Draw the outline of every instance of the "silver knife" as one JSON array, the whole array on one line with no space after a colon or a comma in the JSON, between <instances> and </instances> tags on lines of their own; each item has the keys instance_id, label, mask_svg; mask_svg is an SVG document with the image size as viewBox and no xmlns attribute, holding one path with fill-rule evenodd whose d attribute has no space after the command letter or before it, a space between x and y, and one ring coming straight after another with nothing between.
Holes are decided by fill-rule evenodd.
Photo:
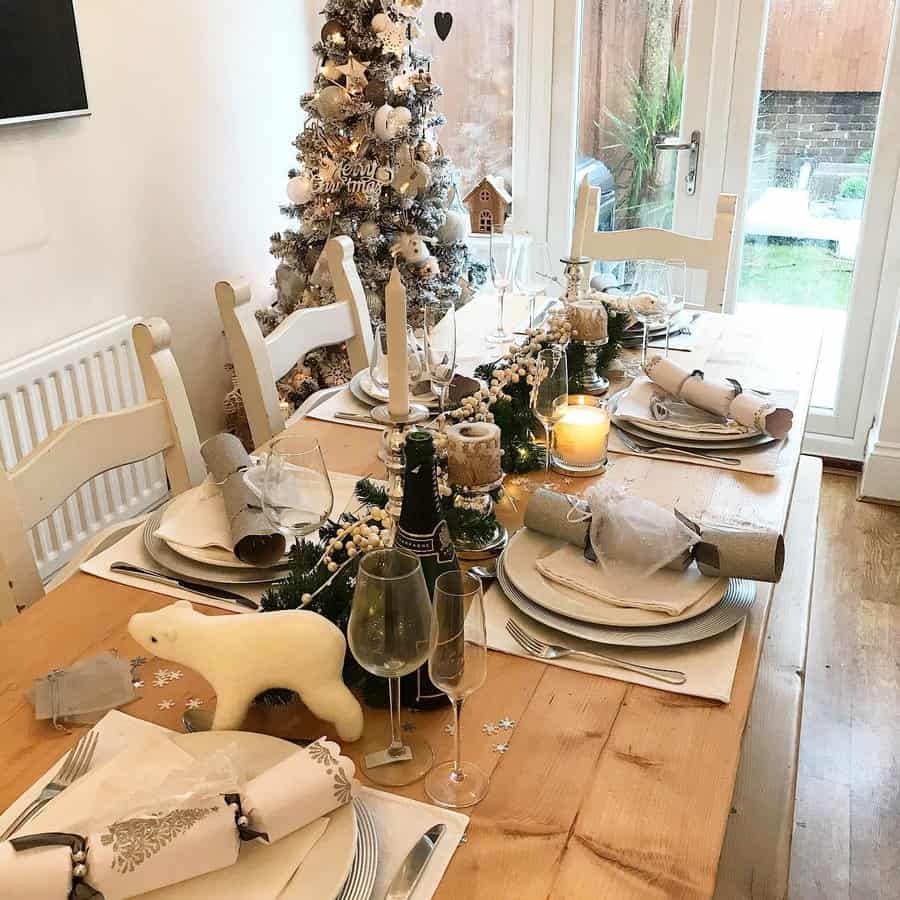
<instances>
[{"instance_id":1,"label":"silver knife","mask_svg":"<svg viewBox=\"0 0 900 900\"><path fill-rule=\"evenodd\" d=\"M259 604L247 597L228 590L141 568L126 562L117 561L111 564L110 570L146 580L178 588L210 598L236 603L244 607L255 611L259 610Z\"/></svg>"},{"instance_id":2,"label":"silver knife","mask_svg":"<svg viewBox=\"0 0 900 900\"><path fill-rule=\"evenodd\" d=\"M446 830L445 824L438 824L427 830L411 849L395 875L385 895L385 900L409 900L438 842Z\"/></svg>"}]
</instances>

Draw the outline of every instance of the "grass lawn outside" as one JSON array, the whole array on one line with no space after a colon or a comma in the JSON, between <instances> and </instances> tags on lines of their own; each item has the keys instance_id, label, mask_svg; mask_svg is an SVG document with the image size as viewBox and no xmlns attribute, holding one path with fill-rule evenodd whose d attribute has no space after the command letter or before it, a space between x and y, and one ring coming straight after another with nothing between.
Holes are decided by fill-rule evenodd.
<instances>
[{"instance_id":1,"label":"grass lawn outside","mask_svg":"<svg viewBox=\"0 0 900 900\"><path fill-rule=\"evenodd\" d=\"M797 241L781 238L748 238L744 243L743 260L738 289L737 303L772 304L815 307L823 309L846 310L849 301L854 260L840 258L826 246L806 241Z\"/></svg>"}]
</instances>

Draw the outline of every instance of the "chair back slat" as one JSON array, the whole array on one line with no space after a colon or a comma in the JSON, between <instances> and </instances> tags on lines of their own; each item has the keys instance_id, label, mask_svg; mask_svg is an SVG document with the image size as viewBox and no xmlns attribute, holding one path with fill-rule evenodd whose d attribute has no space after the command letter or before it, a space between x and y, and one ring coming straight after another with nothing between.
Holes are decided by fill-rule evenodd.
<instances>
[{"instance_id":1,"label":"chair back slat","mask_svg":"<svg viewBox=\"0 0 900 900\"><path fill-rule=\"evenodd\" d=\"M646 227L627 230L609 231L596 231L601 189L591 186L586 175L580 186L576 206L576 221L573 233L572 256L584 256L599 260L652 259L684 259L688 268L704 270L707 274L704 308L718 312L722 311L727 280L736 205L736 195L720 194L718 200L715 224L712 239L689 236L660 228Z\"/></svg>"},{"instance_id":2,"label":"chair back slat","mask_svg":"<svg viewBox=\"0 0 900 900\"><path fill-rule=\"evenodd\" d=\"M254 444L260 447L283 430L285 425L276 382L285 375L312 350L346 342L352 373L357 373L368 366L373 339L365 292L353 261L354 246L351 238L340 236L328 240L326 252L337 302L325 306L299 309L286 318L265 339L256 319L249 284L243 279L219 282L216 286L216 297L232 361Z\"/></svg>"},{"instance_id":3,"label":"chair back slat","mask_svg":"<svg viewBox=\"0 0 900 900\"><path fill-rule=\"evenodd\" d=\"M199 438L180 374L171 351L171 334L168 324L159 318L136 323L131 330L148 401L121 410L86 416L71 421L54 430L9 470L0 469L0 622L14 611L9 607L23 608L43 597L43 587L26 533L53 513L83 485L98 475L163 453L171 492L179 493L202 482L207 472L201 455Z\"/></svg>"}]
</instances>

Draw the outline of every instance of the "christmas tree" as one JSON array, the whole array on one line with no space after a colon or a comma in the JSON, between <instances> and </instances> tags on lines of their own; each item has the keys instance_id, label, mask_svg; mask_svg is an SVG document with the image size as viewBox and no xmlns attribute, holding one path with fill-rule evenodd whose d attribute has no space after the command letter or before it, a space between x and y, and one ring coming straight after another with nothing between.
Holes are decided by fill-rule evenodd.
<instances>
[{"instance_id":1,"label":"christmas tree","mask_svg":"<svg viewBox=\"0 0 900 900\"><path fill-rule=\"evenodd\" d=\"M296 309L335 301L323 247L331 236L348 234L355 243L355 262L367 294L371 314L376 320L382 317L384 289L396 262L407 289L410 324L420 324L423 305L432 298L449 298L460 306L484 280L484 266L470 258L465 241L469 228L455 172L436 140L436 132L446 121L435 109L442 90L431 79L429 57L414 50L423 28L419 15L425 0L328 0L324 7L325 26L313 50L320 62L312 92L302 96L301 107L309 117L295 141L299 166L291 170L285 214L296 220L297 226L272 236L272 253L281 262L277 274L278 300L276 306L259 314L265 333Z\"/></svg>"}]
</instances>

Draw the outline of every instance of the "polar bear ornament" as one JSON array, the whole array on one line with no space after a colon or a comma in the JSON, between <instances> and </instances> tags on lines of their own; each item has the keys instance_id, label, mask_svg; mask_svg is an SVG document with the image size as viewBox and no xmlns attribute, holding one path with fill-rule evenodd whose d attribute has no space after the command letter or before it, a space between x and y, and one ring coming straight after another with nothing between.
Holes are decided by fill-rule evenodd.
<instances>
[{"instance_id":1,"label":"polar bear ornament","mask_svg":"<svg viewBox=\"0 0 900 900\"><path fill-rule=\"evenodd\" d=\"M349 743L360 738L363 728L363 712L359 703L343 682L342 670L346 648L345 636L334 624L316 613L302 610L227 616L209 616L196 612L188 601L182 600L156 611L132 615L128 628L129 633L148 653L194 669L212 685L217 697L212 730L238 730L255 696L271 688L292 689L315 716L334 725L341 740Z\"/></svg>"}]
</instances>

